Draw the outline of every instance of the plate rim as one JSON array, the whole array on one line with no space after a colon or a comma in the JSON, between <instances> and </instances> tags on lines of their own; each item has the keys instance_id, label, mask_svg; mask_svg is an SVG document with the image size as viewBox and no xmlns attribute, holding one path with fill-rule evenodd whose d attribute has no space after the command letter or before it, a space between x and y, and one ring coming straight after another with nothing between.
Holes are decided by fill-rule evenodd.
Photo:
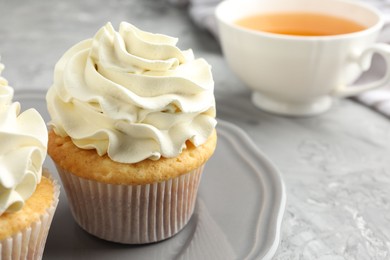
<instances>
[{"instance_id":1,"label":"plate rim","mask_svg":"<svg viewBox=\"0 0 390 260\"><path fill-rule=\"evenodd\" d=\"M265 236L260 234L260 231L263 231L264 225L268 223L264 223L258 227L257 226L256 237L252 249L244 259L253 259L256 257L261 257L261 259L271 259L275 254L279 246L281 229L286 203L286 188L281 173L271 160L266 156L252 140L246 132L233 123L217 118L217 132L219 129L219 134L223 134L239 153L242 153L242 158L246 155L250 155L254 158L246 160L253 163L255 158L264 167L270 171L256 171L259 178L265 183L265 187L270 185L272 188L273 194L267 194L268 200L264 202L269 206L268 204L272 203L272 212L264 212L270 215L264 216L260 216L259 221L263 218L274 220L270 228L268 228L267 237L270 241L266 247L261 247L257 240L259 240L259 236ZM269 200L269 197L278 198L277 200Z\"/></svg>"}]
</instances>

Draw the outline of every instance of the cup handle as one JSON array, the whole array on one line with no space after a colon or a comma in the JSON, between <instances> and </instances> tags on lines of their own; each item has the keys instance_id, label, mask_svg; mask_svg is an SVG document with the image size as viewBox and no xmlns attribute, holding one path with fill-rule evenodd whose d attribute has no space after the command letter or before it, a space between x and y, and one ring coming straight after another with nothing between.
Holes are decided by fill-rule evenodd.
<instances>
[{"instance_id":1,"label":"cup handle","mask_svg":"<svg viewBox=\"0 0 390 260\"><path fill-rule=\"evenodd\" d=\"M386 63L386 70L385 75L381 78L375 81L359 85L355 85L347 86L346 85L340 86L333 90L332 96L342 97L346 97L355 95L365 91L380 87L390 82L390 45L383 43L376 43L362 52L363 53L356 58L358 64L362 69L364 71L368 70L370 67L372 56L375 53L381 55L384 59Z\"/></svg>"}]
</instances>

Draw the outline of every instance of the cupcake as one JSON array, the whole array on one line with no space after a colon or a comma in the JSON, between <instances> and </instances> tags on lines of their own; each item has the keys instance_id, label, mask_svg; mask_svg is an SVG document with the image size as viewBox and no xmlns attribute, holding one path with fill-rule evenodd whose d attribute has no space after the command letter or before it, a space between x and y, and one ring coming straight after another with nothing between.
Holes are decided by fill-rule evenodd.
<instances>
[{"instance_id":1,"label":"cupcake","mask_svg":"<svg viewBox=\"0 0 390 260\"><path fill-rule=\"evenodd\" d=\"M39 113L33 108L20 113L20 103L12 102L13 90L4 78L0 77L0 125L1 153L0 166L1 170L0 177L0 259L5 260L10 259L14 260L23 259L41 259L47 236L58 201L59 187L46 170L42 171L42 165L46 156L48 135L46 125ZM0 63L0 74L4 66Z\"/></svg>"},{"instance_id":2,"label":"cupcake","mask_svg":"<svg viewBox=\"0 0 390 260\"><path fill-rule=\"evenodd\" d=\"M56 165L68 198L70 208L76 222L87 232L105 240L129 244L139 244L156 242L169 238L181 230L187 223L192 215L203 169L215 150L217 137L216 130L214 87L210 65L203 59L195 59L192 50L181 51L176 45L177 39L164 35L145 32L128 23L122 22L117 32L109 22L99 30L92 39L85 40L72 47L60 58L55 67L53 84L49 89L46 97L49 113L51 117L49 135L48 152Z\"/></svg>"}]
</instances>

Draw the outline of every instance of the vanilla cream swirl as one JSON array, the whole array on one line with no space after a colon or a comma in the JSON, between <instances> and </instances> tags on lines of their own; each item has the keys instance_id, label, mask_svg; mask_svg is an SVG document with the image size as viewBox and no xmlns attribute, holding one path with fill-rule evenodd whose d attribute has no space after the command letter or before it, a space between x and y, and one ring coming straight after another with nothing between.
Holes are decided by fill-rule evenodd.
<instances>
[{"instance_id":1,"label":"vanilla cream swirl","mask_svg":"<svg viewBox=\"0 0 390 260\"><path fill-rule=\"evenodd\" d=\"M186 146L186 141L190 141L196 146L203 144L212 133L216 125L215 114L214 83L212 78L210 65L203 59L195 59L191 50L183 51L176 47L177 39L164 35L145 32L128 23L122 22L117 32L110 23L101 28L92 39L80 42L67 51L56 64L53 85L49 90L47 96L48 109L52 119L51 124L56 134L62 136L70 136L75 145L83 149L95 149L99 155L107 154L112 160L123 163L134 163L147 159L157 160L161 157L177 157Z\"/></svg>"},{"instance_id":2,"label":"vanilla cream swirl","mask_svg":"<svg viewBox=\"0 0 390 260\"><path fill-rule=\"evenodd\" d=\"M46 125L39 113L33 109L29 109L20 114L20 104L12 101L14 91L3 77L0 77L0 174L0 216L4 213L11 213L20 210L23 206L25 202L34 192L38 183L41 181L42 171L42 165L46 156L47 146L47 130ZM0 63L0 74L3 67Z\"/></svg>"}]
</instances>

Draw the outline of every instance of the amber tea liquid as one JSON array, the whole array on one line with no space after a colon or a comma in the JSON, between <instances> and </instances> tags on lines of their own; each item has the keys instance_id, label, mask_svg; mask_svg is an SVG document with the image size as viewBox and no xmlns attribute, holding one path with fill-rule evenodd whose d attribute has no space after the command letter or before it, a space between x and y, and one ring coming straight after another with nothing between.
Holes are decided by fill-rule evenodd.
<instances>
[{"instance_id":1,"label":"amber tea liquid","mask_svg":"<svg viewBox=\"0 0 390 260\"><path fill-rule=\"evenodd\" d=\"M242 27L254 30L278 34L283 34L301 36L324 36L346 34L361 31L367 28L360 24L344 18L328 15L316 13L298 12L293 12L289 13L276 13L262 14L245 17L236 21L236 24Z\"/></svg>"}]
</instances>

